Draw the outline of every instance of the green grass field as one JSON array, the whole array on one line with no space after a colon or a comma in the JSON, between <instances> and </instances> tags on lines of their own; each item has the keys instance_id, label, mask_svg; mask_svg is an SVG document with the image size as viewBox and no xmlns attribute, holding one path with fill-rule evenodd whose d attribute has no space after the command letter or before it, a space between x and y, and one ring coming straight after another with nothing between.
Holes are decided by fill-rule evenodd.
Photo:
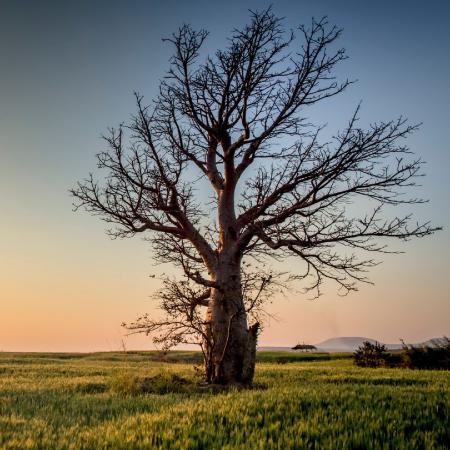
<instances>
[{"instance_id":1,"label":"green grass field","mask_svg":"<svg viewBox=\"0 0 450 450\"><path fill-rule=\"evenodd\" d=\"M157 353L132 352L128 353L68 354L20 354L0 353L0 449L138 448L197 449L214 448L241 449L334 448L390 448L395 449L448 448L450 441L450 373L442 371L412 371L404 369L363 369L355 367L345 355L307 355L277 352L263 352L259 354L255 382L259 388L252 390L215 393L197 389L180 393L129 395L116 389L117 381L124 377L176 373L188 379L195 378L192 361L199 361L199 355L191 352L173 352L163 362Z\"/></svg>"}]
</instances>

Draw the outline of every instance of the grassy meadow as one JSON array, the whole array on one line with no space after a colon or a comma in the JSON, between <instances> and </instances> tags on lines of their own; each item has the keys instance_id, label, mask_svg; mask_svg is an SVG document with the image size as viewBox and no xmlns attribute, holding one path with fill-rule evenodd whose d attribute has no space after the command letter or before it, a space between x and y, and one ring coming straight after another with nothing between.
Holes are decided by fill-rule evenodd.
<instances>
[{"instance_id":1,"label":"grassy meadow","mask_svg":"<svg viewBox=\"0 0 450 450\"><path fill-rule=\"evenodd\" d=\"M223 448L230 449L345 448L440 449L448 448L450 441L450 373L443 371L415 371L404 369L364 369L355 367L346 355L297 354L278 352L259 352L255 379L256 389L243 391L235 390L218 392L182 384L172 393L170 385L160 384L155 393L140 394L131 390L127 384L130 380L163 374L162 379L170 379L175 374L185 379L195 381L193 362L200 362L200 355L192 352L173 352L162 361L159 354L150 352L67 354L22 354L0 353L0 449L152 448L183 449Z\"/></svg>"}]
</instances>

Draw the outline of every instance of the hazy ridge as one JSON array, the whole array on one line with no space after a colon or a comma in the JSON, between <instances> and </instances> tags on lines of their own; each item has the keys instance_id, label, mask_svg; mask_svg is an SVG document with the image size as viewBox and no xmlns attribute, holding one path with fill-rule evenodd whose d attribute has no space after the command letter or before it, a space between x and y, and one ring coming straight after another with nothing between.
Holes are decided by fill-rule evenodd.
<instances>
[{"instance_id":1,"label":"hazy ridge","mask_svg":"<svg viewBox=\"0 0 450 450\"><path fill-rule=\"evenodd\" d=\"M393 350L399 349L402 347L402 343L385 343L378 340L366 337L361 337L335 337L327 339L319 343L314 344L318 351L331 352L354 352L364 341L368 341L372 343L378 342L385 345L388 349ZM276 351L295 351L290 348L292 347L282 346L260 346L257 350ZM442 338L431 338L426 341L418 343L406 343L409 345L419 346L426 345L432 345L442 340Z\"/></svg>"}]
</instances>

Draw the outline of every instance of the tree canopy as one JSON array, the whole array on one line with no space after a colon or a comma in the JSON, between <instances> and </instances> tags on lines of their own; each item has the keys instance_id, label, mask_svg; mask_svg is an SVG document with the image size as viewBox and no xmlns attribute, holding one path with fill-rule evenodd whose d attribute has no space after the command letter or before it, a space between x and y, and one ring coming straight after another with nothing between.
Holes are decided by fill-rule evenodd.
<instances>
[{"instance_id":1,"label":"tree canopy","mask_svg":"<svg viewBox=\"0 0 450 450\"><path fill-rule=\"evenodd\" d=\"M422 199L404 195L421 174L422 159L413 157L404 139L418 128L403 118L377 122L365 129L358 126L360 107L356 107L345 128L328 141L321 141L322 127L309 123L307 114L310 108L340 94L353 83L348 80L338 81L334 72L337 65L347 57L344 49L335 47L342 31L324 18L290 31L270 9L251 13L250 24L232 31L227 47L205 56L202 49L209 32L185 25L166 40L174 49L168 72L160 84L158 97L149 105L136 93L137 112L130 122L111 129L105 137L107 149L98 155L98 167L106 173L101 183L92 174L71 191L78 204L114 226L108 232L115 237L127 237L143 233L152 244L155 260L176 265L183 272L180 279L166 278L158 295L165 315L163 319L145 316L129 326L134 330L155 334L156 341L174 345L184 342L200 342L205 355L205 365L208 381L251 383L259 319L249 328L246 316L258 310L272 287L283 283L279 275L270 268L270 260L281 261L295 257L299 261L291 269L292 278L305 280L305 287L319 293L324 280L332 280L345 292L356 289L356 282L367 281L366 271L376 263L371 254L390 251L383 238L407 239L429 235L437 229L428 223L414 223L409 212L402 216L390 216L385 207L422 203ZM363 198L365 210L350 215L347 206ZM211 202L202 202L198 190L210 189Z\"/></svg>"}]
</instances>

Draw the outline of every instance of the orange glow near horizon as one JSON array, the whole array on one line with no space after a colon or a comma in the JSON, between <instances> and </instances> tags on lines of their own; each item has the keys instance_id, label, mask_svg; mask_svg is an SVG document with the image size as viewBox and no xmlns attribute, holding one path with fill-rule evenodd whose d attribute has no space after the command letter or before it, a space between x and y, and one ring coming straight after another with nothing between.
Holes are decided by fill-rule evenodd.
<instances>
[{"instance_id":1,"label":"orange glow near horizon","mask_svg":"<svg viewBox=\"0 0 450 450\"><path fill-rule=\"evenodd\" d=\"M81 229L66 247L55 245L22 241L27 250L26 254L10 248L2 262L1 272L2 302L0 337L0 351L117 351L123 348L122 340L128 349L145 349L154 348L149 338L141 335L125 337L120 325L122 321L130 321L143 312L157 313L156 305L149 296L158 283L147 275L153 272L147 244L139 240L111 241L104 237L101 226L96 229L97 246L93 249ZM339 298L331 284L323 297L313 300L294 292L289 292L283 297L275 298L268 310L277 317L266 324L259 341L260 346L290 346L300 341L315 343L335 336L364 336L390 343L398 343L400 338L410 342L418 342L448 333L449 305L433 286L445 278L445 271L424 274L417 258L433 252L427 245L417 246L404 255L389 256L385 263L371 274L377 286L361 286L361 291Z\"/></svg>"}]
</instances>

